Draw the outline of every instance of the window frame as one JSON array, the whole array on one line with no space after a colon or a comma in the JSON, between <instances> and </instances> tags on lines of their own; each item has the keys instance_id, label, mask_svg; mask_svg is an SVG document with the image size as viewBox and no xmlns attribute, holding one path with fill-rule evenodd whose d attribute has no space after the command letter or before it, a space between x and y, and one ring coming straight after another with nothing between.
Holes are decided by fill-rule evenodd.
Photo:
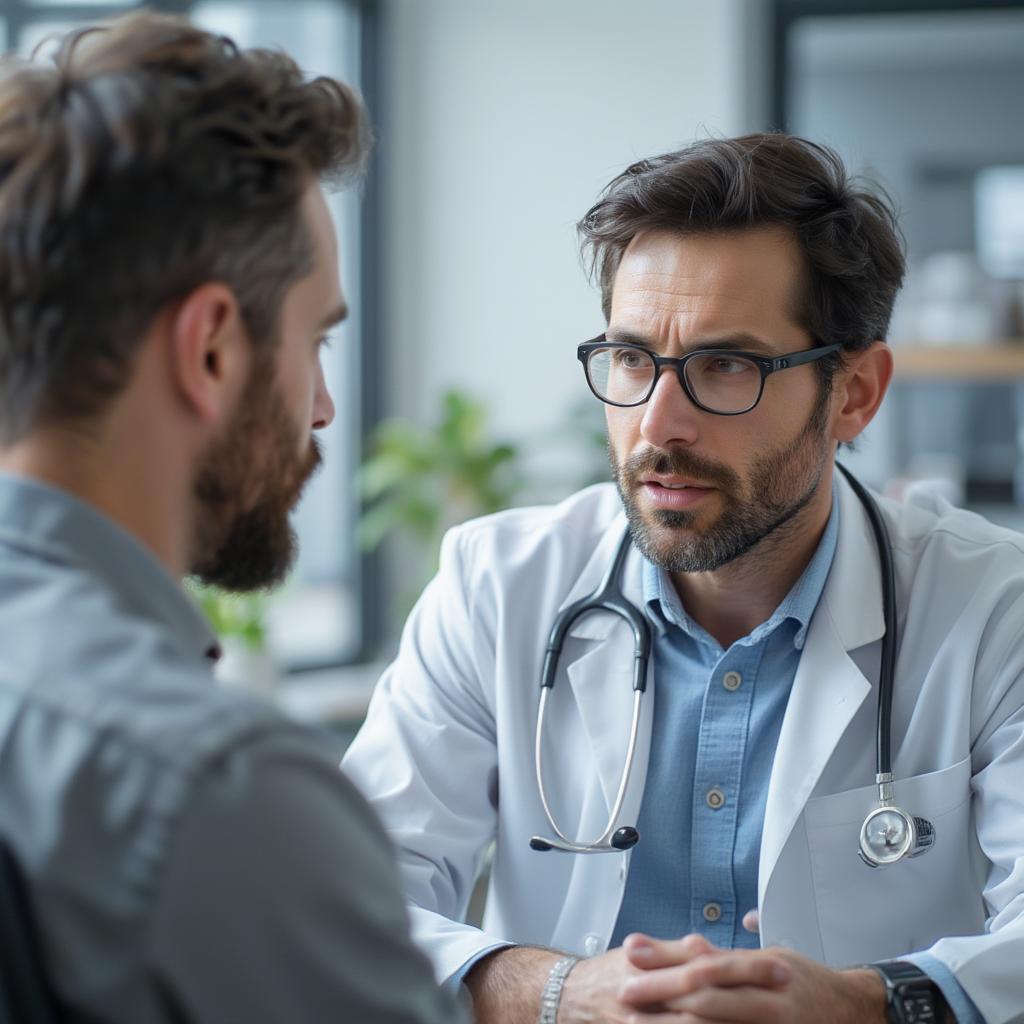
<instances>
[{"instance_id":1,"label":"window frame","mask_svg":"<svg viewBox=\"0 0 1024 1024\"><path fill-rule=\"evenodd\" d=\"M771 95L770 122L772 128L788 131L789 121L788 97L791 73L789 54L790 32L801 19L809 17L819 18L836 16L918 14L968 12L1007 9L1024 9L1024 3L1019 0L773 0L770 19Z\"/></svg>"}]
</instances>

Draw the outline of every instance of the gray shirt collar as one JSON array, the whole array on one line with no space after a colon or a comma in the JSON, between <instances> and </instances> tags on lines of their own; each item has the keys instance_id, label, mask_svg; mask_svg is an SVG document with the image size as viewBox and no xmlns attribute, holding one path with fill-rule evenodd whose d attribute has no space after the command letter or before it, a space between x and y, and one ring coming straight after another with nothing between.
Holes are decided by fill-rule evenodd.
<instances>
[{"instance_id":1,"label":"gray shirt collar","mask_svg":"<svg viewBox=\"0 0 1024 1024\"><path fill-rule=\"evenodd\" d=\"M0 472L0 546L22 555L46 559L51 563L82 568L119 595L125 606L163 626L187 659L219 657L218 641L207 620L154 555L132 535L91 506L67 492L36 480Z\"/></svg>"}]
</instances>

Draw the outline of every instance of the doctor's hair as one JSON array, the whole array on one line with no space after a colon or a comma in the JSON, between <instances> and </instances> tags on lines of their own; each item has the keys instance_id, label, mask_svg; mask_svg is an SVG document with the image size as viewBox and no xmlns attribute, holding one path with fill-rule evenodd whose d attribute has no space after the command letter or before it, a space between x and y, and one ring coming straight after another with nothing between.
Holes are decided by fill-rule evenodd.
<instances>
[{"instance_id":1,"label":"doctor's hair","mask_svg":"<svg viewBox=\"0 0 1024 1024\"><path fill-rule=\"evenodd\" d=\"M684 235L739 231L767 225L790 229L801 250L806 271L802 294L796 297L796 319L818 346L840 342L846 351L856 351L886 338L895 297L903 281L905 266L903 240L891 199L879 185L849 176L836 151L795 136L773 131L734 138L701 140L685 148L635 163L610 182L594 205L577 225L584 259L601 289L604 318L609 319L615 277L627 246L640 231L666 230ZM842 361L840 352L817 363L826 385Z\"/></svg>"},{"instance_id":2,"label":"doctor's hair","mask_svg":"<svg viewBox=\"0 0 1024 1024\"><path fill-rule=\"evenodd\" d=\"M313 243L300 211L302 195L315 180L337 185L359 172L369 145L361 103L349 87L326 77L309 80L285 53L238 48L227 38L202 31L181 18L140 11L63 35L45 60L40 47L29 61L10 56L0 61L0 443L10 444L41 423L79 421L99 414L129 381L137 346L156 314L206 282L220 282L232 289L256 355L262 357L275 349L283 297L290 285L313 270Z\"/></svg>"}]
</instances>

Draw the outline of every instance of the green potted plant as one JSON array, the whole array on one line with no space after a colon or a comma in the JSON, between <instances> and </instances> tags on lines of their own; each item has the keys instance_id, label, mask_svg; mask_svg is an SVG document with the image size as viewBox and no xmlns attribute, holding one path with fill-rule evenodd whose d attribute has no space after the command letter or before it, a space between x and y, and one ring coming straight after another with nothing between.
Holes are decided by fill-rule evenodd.
<instances>
[{"instance_id":1,"label":"green potted plant","mask_svg":"<svg viewBox=\"0 0 1024 1024\"><path fill-rule=\"evenodd\" d=\"M359 526L359 540L364 549L373 550L391 535L408 537L421 554L421 567L414 580L416 594L435 568L441 536L450 525L513 505L523 485L518 446L488 437L485 403L460 391L452 389L442 396L439 422L428 428L399 418L382 422L371 437L370 453L359 470L358 487L365 506Z\"/></svg>"}]
</instances>

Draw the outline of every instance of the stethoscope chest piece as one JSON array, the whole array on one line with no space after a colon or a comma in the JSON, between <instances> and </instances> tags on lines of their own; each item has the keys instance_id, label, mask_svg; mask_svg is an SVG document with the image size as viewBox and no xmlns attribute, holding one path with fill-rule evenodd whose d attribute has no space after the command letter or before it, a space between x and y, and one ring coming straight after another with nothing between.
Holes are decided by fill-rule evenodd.
<instances>
[{"instance_id":1,"label":"stethoscope chest piece","mask_svg":"<svg viewBox=\"0 0 1024 1024\"><path fill-rule=\"evenodd\" d=\"M871 812L864 821L860 834L859 845L859 854L864 863L873 868L885 867L906 858L915 857L927 851L934 844L935 834L933 825L925 819L913 816L896 806L882 805Z\"/></svg>"}]
</instances>

